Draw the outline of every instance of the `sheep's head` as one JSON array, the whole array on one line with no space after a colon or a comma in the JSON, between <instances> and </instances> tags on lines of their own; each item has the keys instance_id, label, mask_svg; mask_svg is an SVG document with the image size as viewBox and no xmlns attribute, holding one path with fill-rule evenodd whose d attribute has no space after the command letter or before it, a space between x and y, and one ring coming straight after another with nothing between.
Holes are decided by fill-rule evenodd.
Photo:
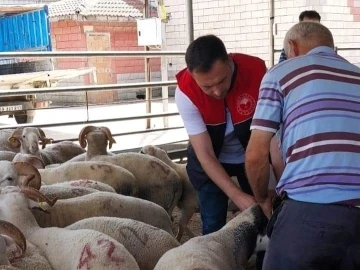
<instances>
[{"instance_id":1,"label":"sheep's head","mask_svg":"<svg viewBox=\"0 0 360 270\"><path fill-rule=\"evenodd\" d=\"M109 149L113 148L112 147L112 144L116 143L115 139L113 138L110 130L106 127L102 126L98 127L92 126L86 126L80 131L79 136L79 142L81 147L84 148L87 146L87 142L90 145L95 144L97 145L102 144L102 146L106 149L108 143L109 141Z\"/></svg>"},{"instance_id":2,"label":"sheep's head","mask_svg":"<svg viewBox=\"0 0 360 270\"><path fill-rule=\"evenodd\" d=\"M30 187L24 186L19 187L17 186L7 186L9 187L0 188L0 205L12 206L20 209L25 207L29 209L37 209L45 212L55 204L57 200L57 197L51 199L47 197L38 190ZM14 210L7 207L1 209L0 214L7 214L2 212L6 211L13 211Z\"/></svg>"},{"instance_id":3,"label":"sheep's head","mask_svg":"<svg viewBox=\"0 0 360 270\"><path fill-rule=\"evenodd\" d=\"M148 146L144 146L140 151L140 153L145 154L156 157L157 158L163 161L164 161L169 158L166 151L165 150L153 145L146 145Z\"/></svg>"},{"instance_id":4,"label":"sheep's head","mask_svg":"<svg viewBox=\"0 0 360 270\"><path fill-rule=\"evenodd\" d=\"M26 162L34 166L35 168L40 169L44 169L45 167L45 165L42 159L37 156L31 154L27 154L19 153L13 158L13 162Z\"/></svg>"},{"instance_id":5,"label":"sheep's head","mask_svg":"<svg viewBox=\"0 0 360 270\"><path fill-rule=\"evenodd\" d=\"M49 138L46 138L44 131L40 128L30 127L27 127L23 128L18 128L16 129L8 140L9 142L13 144L14 147L18 147L20 143L21 147L21 152L24 153L28 153L33 154L35 155L39 153L39 141L42 145L43 150L46 146L46 144L51 143L53 139Z\"/></svg>"},{"instance_id":6,"label":"sheep's head","mask_svg":"<svg viewBox=\"0 0 360 270\"><path fill-rule=\"evenodd\" d=\"M29 186L34 188L39 189L41 185L41 177L37 169L32 165L26 162L20 162L0 161L0 187L11 186Z\"/></svg>"},{"instance_id":7,"label":"sheep's head","mask_svg":"<svg viewBox=\"0 0 360 270\"><path fill-rule=\"evenodd\" d=\"M20 250L20 254L15 258L19 258L21 257L25 254L26 250L26 239L22 232L14 225L12 223L2 220L0 220L0 235L6 236L8 237L4 237L5 242L10 242L11 245L12 241Z\"/></svg>"}]
</instances>

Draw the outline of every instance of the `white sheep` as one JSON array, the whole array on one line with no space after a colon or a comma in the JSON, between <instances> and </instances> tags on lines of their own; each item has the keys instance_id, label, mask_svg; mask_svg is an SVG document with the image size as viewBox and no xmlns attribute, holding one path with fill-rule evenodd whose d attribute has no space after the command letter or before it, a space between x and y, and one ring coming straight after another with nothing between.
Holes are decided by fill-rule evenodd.
<instances>
[{"instance_id":1,"label":"white sheep","mask_svg":"<svg viewBox=\"0 0 360 270\"><path fill-rule=\"evenodd\" d=\"M145 223L129 219L109 217L94 217L81 220L66 227L68 229L74 230L79 229L89 229L98 231L110 236L122 244L133 255L141 270L153 270L156 264L165 252L180 245L176 239L171 235L163 230L149 225Z\"/></svg>"},{"instance_id":2,"label":"white sheep","mask_svg":"<svg viewBox=\"0 0 360 270\"><path fill-rule=\"evenodd\" d=\"M14 144L8 141L8 138L11 137L11 136L15 129L1 129L0 132L0 151L8 151L16 153L20 152L20 144Z\"/></svg>"},{"instance_id":3,"label":"white sheep","mask_svg":"<svg viewBox=\"0 0 360 270\"><path fill-rule=\"evenodd\" d=\"M22 270L34 270L32 269L41 270L52 270L51 264L49 262L45 257L45 256L41 250L34 245L28 241L26 243L27 247L26 252L25 252L23 257L19 258L15 258L11 261L11 265L15 267L17 267Z\"/></svg>"},{"instance_id":4,"label":"white sheep","mask_svg":"<svg viewBox=\"0 0 360 270\"><path fill-rule=\"evenodd\" d=\"M13 160L17 153L10 151L0 151L0 160L12 161Z\"/></svg>"},{"instance_id":5,"label":"white sheep","mask_svg":"<svg viewBox=\"0 0 360 270\"><path fill-rule=\"evenodd\" d=\"M194 235L187 226L194 213L199 212L199 205L198 196L196 191L189 179L188 175L186 171L186 164L179 164L175 163L170 159L165 150L158 147L152 145L148 145L143 147L140 152L148 155L153 156L161 160L176 171L177 174L179 175L183 185L183 189L182 194L179 200L177 205L181 210L181 216L179 220L179 230L176 237L178 241L180 241L184 232L190 237L194 237Z\"/></svg>"},{"instance_id":6,"label":"white sheep","mask_svg":"<svg viewBox=\"0 0 360 270\"><path fill-rule=\"evenodd\" d=\"M15 191L10 193L0 195L0 218L12 223L21 230L31 243L35 244L44 254L53 268L57 270L80 269L117 269L121 268L125 269L134 270L140 269L133 257L124 247L124 246L105 234L92 230L69 230L61 228L40 228L29 209L33 203L23 195L29 195L32 199L36 194L36 190L23 189L21 193ZM41 195L36 198L42 200Z\"/></svg>"},{"instance_id":7,"label":"white sheep","mask_svg":"<svg viewBox=\"0 0 360 270\"><path fill-rule=\"evenodd\" d=\"M112 187L104 183L98 181L88 180L74 180L72 181L62 182L54 184L49 185L49 186L58 187L72 187L79 188L79 187L83 188L87 188L94 189L100 191L116 193L115 189Z\"/></svg>"},{"instance_id":8,"label":"white sheep","mask_svg":"<svg viewBox=\"0 0 360 270\"><path fill-rule=\"evenodd\" d=\"M86 195L92 193L100 191L109 192L115 193L116 191L110 186L106 184L100 182L88 180L76 180L74 181L64 182L56 184L46 185L42 185L39 191L47 197L52 198L65 199L74 198Z\"/></svg>"},{"instance_id":9,"label":"white sheep","mask_svg":"<svg viewBox=\"0 0 360 270\"><path fill-rule=\"evenodd\" d=\"M97 181L108 185L114 188L117 193L125 195L138 196L139 190L139 185L137 179L127 170L114 165L102 162L73 162L71 163L66 163L54 168L39 170L42 181L47 184L51 184L75 180L86 179Z\"/></svg>"},{"instance_id":10,"label":"white sheep","mask_svg":"<svg viewBox=\"0 0 360 270\"><path fill-rule=\"evenodd\" d=\"M140 221L164 230L172 235L172 223L169 216L163 208L152 202L128 196L124 196L119 194L107 192L96 192L84 196L62 200L58 200L56 204L52 208L48 209L48 213L44 213L40 211L34 210L33 213L38 223L42 227L65 227L85 218L102 216L128 218Z\"/></svg>"},{"instance_id":11,"label":"white sheep","mask_svg":"<svg viewBox=\"0 0 360 270\"><path fill-rule=\"evenodd\" d=\"M42 159L45 165L45 166L54 163L63 163L67 161L76 156L85 152L80 146L72 142L65 141L54 144L48 147L45 146L50 143L54 140L50 138L46 138L44 131L40 128L30 127L26 127L24 128L18 128L14 131L12 135L8 140L15 146L20 146L20 152L26 154L31 154L36 156ZM42 149L40 152L39 145L40 140L42 145Z\"/></svg>"},{"instance_id":12,"label":"white sheep","mask_svg":"<svg viewBox=\"0 0 360 270\"><path fill-rule=\"evenodd\" d=\"M113 155L113 153L107 151L107 147L108 145L110 150L112 148L112 144L116 143L115 139L112 136L110 129L106 127L102 126L98 127L92 126L86 126L80 131L79 136L79 142L81 147L84 148L88 145L88 148L86 154L85 160L89 160L93 157L99 155Z\"/></svg>"},{"instance_id":13,"label":"white sheep","mask_svg":"<svg viewBox=\"0 0 360 270\"><path fill-rule=\"evenodd\" d=\"M163 207L171 217L174 208L181 197L183 186L179 176L173 169L160 160L154 157L137 153L124 153L111 156L96 156L90 160L98 163L99 161L110 163L126 169L132 173L138 181L139 185L139 198L145 199L153 202Z\"/></svg>"},{"instance_id":14,"label":"white sheep","mask_svg":"<svg viewBox=\"0 0 360 270\"><path fill-rule=\"evenodd\" d=\"M189 240L181 246L173 249L164 254L157 264L154 270L185 270L202 269L213 270L217 269L226 270L232 270L243 269L255 249L258 237L263 231L267 223L267 219L259 205L256 205L246 210L238 215L218 231L204 236L195 237Z\"/></svg>"},{"instance_id":15,"label":"white sheep","mask_svg":"<svg viewBox=\"0 0 360 270\"><path fill-rule=\"evenodd\" d=\"M10 265L10 260L8 252L8 246L12 243L14 243L16 248L16 252L14 252L14 256L20 257L24 255L25 252L27 247L26 244L26 239L22 232L14 225L11 223L4 220L0 220L0 265Z\"/></svg>"},{"instance_id":16,"label":"white sheep","mask_svg":"<svg viewBox=\"0 0 360 270\"><path fill-rule=\"evenodd\" d=\"M33 155L34 154L17 153L13 159L12 161L15 162L26 162L31 164L38 169L44 169L45 167L45 165L42 159L37 156Z\"/></svg>"},{"instance_id":17,"label":"white sheep","mask_svg":"<svg viewBox=\"0 0 360 270\"><path fill-rule=\"evenodd\" d=\"M0 161L0 187L11 186L28 185L34 188L39 189L41 185L41 177L38 171L35 167L28 163L24 162L15 162L13 163L9 161Z\"/></svg>"},{"instance_id":18,"label":"white sheep","mask_svg":"<svg viewBox=\"0 0 360 270\"><path fill-rule=\"evenodd\" d=\"M87 152L73 158L66 163L85 161L89 160L93 157L99 155L115 155L111 152L107 152L107 147L112 148L112 144L116 143L115 139L112 136L111 132L108 127L101 126L97 127L93 126L85 126L80 132L78 138L79 143L82 148L88 147Z\"/></svg>"},{"instance_id":19,"label":"white sheep","mask_svg":"<svg viewBox=\"0 0 360 270\"><path fill-rule=\"evenodd\" d=\"M2 220L0 222L0 265L6 265L11 266L15 269L28 270L52 270L50 263L46 259L41 251L35 246L26 240L24 235L17 227L10 223Z\"/></svg>"},{"instance_id":20,"label":"white sheep","mask_svg":"<svg viewBox=\"0 0 360 270\"><path fill-rule=\"evenodd\" d=\"M86 195L92 193L97 192L99 191L91 188L80 187L62 186L46 185L42 185L39 191L47 197L52 198L65 199L74 198Z\"/></svg>"}]
</instances>

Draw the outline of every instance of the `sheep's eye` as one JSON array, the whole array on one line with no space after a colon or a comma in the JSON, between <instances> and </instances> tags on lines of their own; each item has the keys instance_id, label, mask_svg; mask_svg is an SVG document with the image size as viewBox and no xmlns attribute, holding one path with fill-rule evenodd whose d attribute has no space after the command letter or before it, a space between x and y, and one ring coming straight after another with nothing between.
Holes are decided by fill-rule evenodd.
<instances>
[{"instance_id":1,"label":"sheep's eye","mask_svg":"<svg viewBox=\"0 0 360 270\"><path fill-rule=\"evenodd\" d=\"M11 177L7 177L6 180L11 182L12 180L13 182L13 178Z\"/></svg>"},{"instance_id":2,"label":"sheep's eye","mask_svg":"<svg viewBox=\"0 0 360 270\"><path fill-rule=\"evenodd\" d=\"M22 135L22 138L25 138L25 135Z\"/></svg>"}]
</instances>

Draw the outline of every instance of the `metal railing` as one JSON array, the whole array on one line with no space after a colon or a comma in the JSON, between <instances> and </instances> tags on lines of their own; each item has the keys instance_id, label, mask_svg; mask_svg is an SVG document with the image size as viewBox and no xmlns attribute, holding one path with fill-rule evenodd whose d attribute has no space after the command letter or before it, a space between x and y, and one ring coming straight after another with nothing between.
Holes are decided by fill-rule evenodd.
<instances>
[{"instance_id":1,"label":"metal railing","mask_svg":"<svg viewBox=\"0 0 360 270\"><path fill-rule=\"evenodd\" d=\"M186 53L182 51L58 51L54 52L4 52L0 53L0 58L51 58L70 58L93 57L144 57L149 58L153 57L176 56L182 56ZM93 85L89 85L69 87L41 88L34 88L10 90L0 90L0 97L11 96L17 96L41 94L49 94L71 92L87 92L100 91L123 90L145 88L149 88L169 86L174 86L178 83L174 80L169 81L162 81L138 83L116 84ZM161 117L175 116L179 115L178 112L169 112L165 113L153 113L124 117L89 120L57 123L29 124L5 125L0 127L0 130L19 127L39 127L44 128L79 125L84 125L104 123L156 118ZM176 127L168 127L153 129L148 129L114 134L114 136L121 136L180 129L184 126L178 126ZM77 138L67 138L63 140L77 141ZM53 142L64 141L62 140L56 140Z\"/></svg>"}]
</instances>

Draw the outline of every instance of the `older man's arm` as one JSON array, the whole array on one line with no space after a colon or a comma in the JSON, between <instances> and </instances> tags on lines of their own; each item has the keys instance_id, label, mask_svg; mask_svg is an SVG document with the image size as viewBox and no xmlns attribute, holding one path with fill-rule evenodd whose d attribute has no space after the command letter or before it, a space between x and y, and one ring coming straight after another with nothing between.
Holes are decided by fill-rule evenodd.
<instances>
[{"instance_id":1,"label":"older man's arm","mask_svg":"<svg viewBox=\"0 0 360 270\"><path fill-rule=\"evenodd\" d=\"M247 147L245 159L245 166L248 179L253 191L255 198L262 208L265 214L270 218L271 212L271 199L268 195L268 188L270 173L269 175L270 168L269 159L270 143L274 134L270 132L261 130L253 130L250 140Z\"/></svg>"}]
</instances>

